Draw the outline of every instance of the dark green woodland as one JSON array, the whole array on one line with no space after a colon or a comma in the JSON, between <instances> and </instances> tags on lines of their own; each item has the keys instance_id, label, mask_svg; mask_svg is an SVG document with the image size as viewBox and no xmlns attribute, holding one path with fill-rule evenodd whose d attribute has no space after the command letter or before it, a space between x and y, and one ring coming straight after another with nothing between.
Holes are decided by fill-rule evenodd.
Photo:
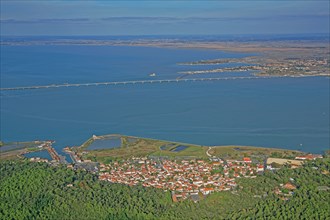
<instances>
[{"instance_id":1,"label":"dark green woodland","mask_svg":"<svg viewBox=\"0 0 330 220\"><path fill-rule=\"evenodd\" d=\"M132 187L119 184L113 184L103 181L99 181L96 175L80 170L75 171L65 167L51 166L46 163L33 163L25 161L6 161L0 163L0 172L1 176L0 185L0 219L136 219L329 219L330 207L330 159L323 159L310 162L299 168L295 169L284 168L275 172L266 172L256 178L251 179L243 178L238 181L239 187L234 192L226 192L214 193L197 203L188 200L176 203L172 202L170 192L165 192L161 190L139 186ZM275 193L275 188L290 181L297 187L287 200Z\"/></svg>"}]
</instances>

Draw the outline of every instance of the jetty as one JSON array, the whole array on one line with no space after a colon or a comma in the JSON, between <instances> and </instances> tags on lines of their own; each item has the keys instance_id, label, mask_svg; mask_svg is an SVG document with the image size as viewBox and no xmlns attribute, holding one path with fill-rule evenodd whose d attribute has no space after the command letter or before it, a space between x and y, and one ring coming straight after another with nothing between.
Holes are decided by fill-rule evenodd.
<instances>
[{"instance_id":1,"label":"jetty","mask_svg":"<svg viewBox=\"0 0 330 220\"><path fill-rule=\"evenodd\" d=\"M56 151L51 145L47 145L46 147L45 145L45 148L48 152L53 160L62 164L67 164L67 162L65 158L65 156L61 155L59 155Z\"/></svg>"}]
</instances>

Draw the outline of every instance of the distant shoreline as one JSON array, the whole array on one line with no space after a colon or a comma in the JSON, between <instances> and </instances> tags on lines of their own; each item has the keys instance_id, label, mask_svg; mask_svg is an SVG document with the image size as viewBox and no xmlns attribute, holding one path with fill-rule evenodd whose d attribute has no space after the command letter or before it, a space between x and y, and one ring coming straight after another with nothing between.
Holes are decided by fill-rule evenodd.
<instances>
[{"instance_id":1,"label":"distant shoreline","mask_svg":"<svg viewBox=\"0 0 330 220\"><path fill-rule=\"evenodd\" d=\"M71 37L67 36L51 37L4 37L0 42L0 46L20 46L43 45L59 45L102 46L136 46L174 48L199 49L212 49L226 51L248 53L254 52L261 53L269 51L285 52L286 51L308 51L316 49L326 49L330 47L326 36L316 39L312 37L310 39L302 37L300 38L276 39L276 35L273 39L268 40L269 36L265 39L258 37L254 39L249 38L247 34L247 38L242 37L240 38L230 37L222 39L221 38L205 36L186 38L183 36L179 37L171 36L167 38L162 36L149 37L147 36L134 36L130 37L126 36L97 37L98 36L92 37Z\"/></svg>"},{"instance_id":2,"label":"distant shoreline","mask_svg":"<svg viewBox=\"0 0 330 220\"><path fill-rule=\"evenodd\" d=\"M193 74L216 73L228 71L230 72L252 70L256 70L261 72L254 74L258 76L330 76L330 62L329 55L330 45L328 41L322 40L283 40L260 40L248 41L212 40L205 38L204 40L188 39L139 39L82 39L72 39L68 38L50 39L26 39L14 38L11 40L5 39L0 42L1 46L32 46L36 45L41 46L55 45L62 46L118 46L141 47L156 47L165 48L188 49L218 50L220 51L246 53L256 53L260 56L250 56L243 58L208 60L192 61L178 65L216 65L224 63L247 63L252 65L248 67L222 68L182 72L185 74Z\"/></svg>"}]
</instances>

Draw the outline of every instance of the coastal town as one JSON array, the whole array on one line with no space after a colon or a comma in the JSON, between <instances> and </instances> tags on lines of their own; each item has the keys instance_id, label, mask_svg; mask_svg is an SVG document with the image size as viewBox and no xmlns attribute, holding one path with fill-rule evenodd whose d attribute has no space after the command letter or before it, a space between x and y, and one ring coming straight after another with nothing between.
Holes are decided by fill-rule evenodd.
<instances>
[{"instance_id":1,"label":"coastal town","mask_svg":"<svg viewBox=\"0 0 330 220\"><path fill-rule=\"evenodd\" d=\"M146 187L153 187L165 190L170 190L172 193L173 202L191 197L194 201L198 201L198 194L207 195L214 192L231 190L238 186L234 178L241 177L248 177L252 178L256 176L258 172L263 172L265 166L251 164L251 160L245 157L243 161L231 162L226 162L220 159L207 161L203 160L183 160L179 161L175 160L152 160L145 158L134 158L120 162L114 162L110 164L100 164L99 179L115 183L120 183L130 185L134 185L141 184Z\"/></svg>"},{"instance_id":2,"label":"coastal town","mask_svg":"<svg viewBox=\"0 0 330 220\"><path fill-rule=\"evenodd\" d=\"M173 202L181 201L189 198L195 202L199 201L200 197L206 196L214 192L225 191L234 191L238 186L236 178L255 178L263 173L266 169L273 170L280 169L275 167L273 161L269 164L265 166L259 163L252 163L251 159L246 157L241 160L223 160L219 158L213 158L209 160L159 160L149 159L146 157L134 157L128 160L118 161L107 164L100 164L100 168L98 174L100 180L129 185L131 186L141 184L145 187L152 187L172 192L172 198ZM307 154L309 155L300 156L296 158L298 160L291 160L279 159L279 164L285 162L288 164L294 168L301 166L304 160L314 160L323 156L319 155ZM288 188L289 184L283 187Z\"/></svg>"},{"instance_id":3,"label":"coastal town","mask_svg":"<svg viewBox=\"0 0 330 220\"><path fill-rule=\"evenodd\" d=\"M189 159L147 156L141 157L133 156L130 158L113 160L107 163L101 162L96 162L89 159L83 159L90 153L86 151L77 152L71 148L65 148L64 151L70 155L75 164L67 166L72 169L84 169L95 173L101 181L106 181L112 183L123 184L131 186L138 185L145 187L151 187L171 192L173 202L178 202L188 199L197 202L204 197L215 192L226 191L235 192L239 187L237 180L239 178L255 178L259 175L262 175L266 170L275 171L284 166L288 166L293 169L303 165L304 160L314 160L324 157L319 154L309 154L299 155L292 159L278 158L267 157L263 162L247 157L243 157L239 159L222 158L210 155L207 150L208 159L200 158ZM280 192L278 195L286 199Z\"/></svg>"},{"instance_id":4,"label":"coastal town","mask_svg":"<svg viewBox=\"0 0 330 220\"><path fill-rule=\"evenodd\" d=\"M323 55L319 57L261 57L251 57L237 58L223 59L205 60L195 61L191 62L179 63L179 65L219 65L233 63L242 63L246 64L233 67L224 67L212 69L189 71L183 71L179 72L180 76L179 78L183 78L190 75L201 74L215 73L232 72L239 72L252 71L254 75L259 76L289 76L293 77L310 76L330 76L329 71L329 58Z\"/></svg>"},{"instance_id":5,"label":"coastal town","mask_svg":"<svg viewBox=\"0 0 330 220\"><path fill-rule=\"evenodd\" d=\"M245 156L233 158L234 157L222 157L213 155L215 147L201 148L206 150L204 157L191 157L190 159L186 156L181 157L157 156L148 155L142 156L132 156L124 158L111 159L106 162L93 159L89 159L88 155L93 152L80 147L67 147L62 150L68 156L66 157L57 153L55 149L52 147L53 141L46 141L44 142L32 142L35 147L29 149L33 152L48 152L52 160L41 157L32 157L26 158L32 162L44 162L54 166L65 165L67 168L77 170L82 169L97 175L99 180L117 184L123 184L131 186L138 185L155 188L171 192L172 202L179 202L187 199L197 202L207 196L215 192L226 191L236 192L240 187L237 180L240 178L255 178L259 175L261 175L267 170L274 172L284 166L294 169L303 165L304 161L309 160L314 160L324 158L319 154L298 154L293 158L277 157L265 157L261 160L260 158ZM293 192L295 187L292 183L288 182L274 189L274 193L280 198L284 200L289 199ZM27 154L26 150L20 150L16 152L20 158L24 158ZM176 143L168 144L169 149L178 149ZM238 152L247 152L242 148L235 148L232 149ZM105 139L92 137L90 140L103 140ZM279 152L272 155L281 155ZM159 148L165 150L164 146ZM123 136L122 139L128 138ZM183 149L182 145L178 145Z\"/></svg>"},{"instance_id":6,"label":"coastal town","mask_svg":"<svg viewBox=\"0 0 330 220\"><path fill-rule=\"evenodd\" d=\"M0 0L0 220L330 220L330 0L157 0Z\"/></svg>"}]
</instances>

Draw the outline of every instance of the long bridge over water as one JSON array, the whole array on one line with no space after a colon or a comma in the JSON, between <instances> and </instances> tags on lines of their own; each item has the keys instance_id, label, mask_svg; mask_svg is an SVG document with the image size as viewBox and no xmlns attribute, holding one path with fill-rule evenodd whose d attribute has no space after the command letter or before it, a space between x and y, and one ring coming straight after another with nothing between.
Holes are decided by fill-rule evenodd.
<instances>
[{"instance_id":1,"label":"long bridge over water","mask_svg":"<svg viewBox=\"0 0 330 220\"><path fill-rule=\"evenodd\" d=\"M149 80L145 80L125 81L121 81L103 82L85 83L67 84L69 83L63 84L53 84L49 85L33 86L13 87L7 88L0 88L0 91L21 90L42 89L58 88L65 87L71 87L92 86L98 86L123 85L134 84L167 83L189 82L202 81L210 81L229 80L250 79L260 79L271 78L275 78L275 76L267 76L263 77L251 76L246 76L242 77L229 77L207 78L201 78L179 79L169 79Z\"/></svg>"}]
</instances>

